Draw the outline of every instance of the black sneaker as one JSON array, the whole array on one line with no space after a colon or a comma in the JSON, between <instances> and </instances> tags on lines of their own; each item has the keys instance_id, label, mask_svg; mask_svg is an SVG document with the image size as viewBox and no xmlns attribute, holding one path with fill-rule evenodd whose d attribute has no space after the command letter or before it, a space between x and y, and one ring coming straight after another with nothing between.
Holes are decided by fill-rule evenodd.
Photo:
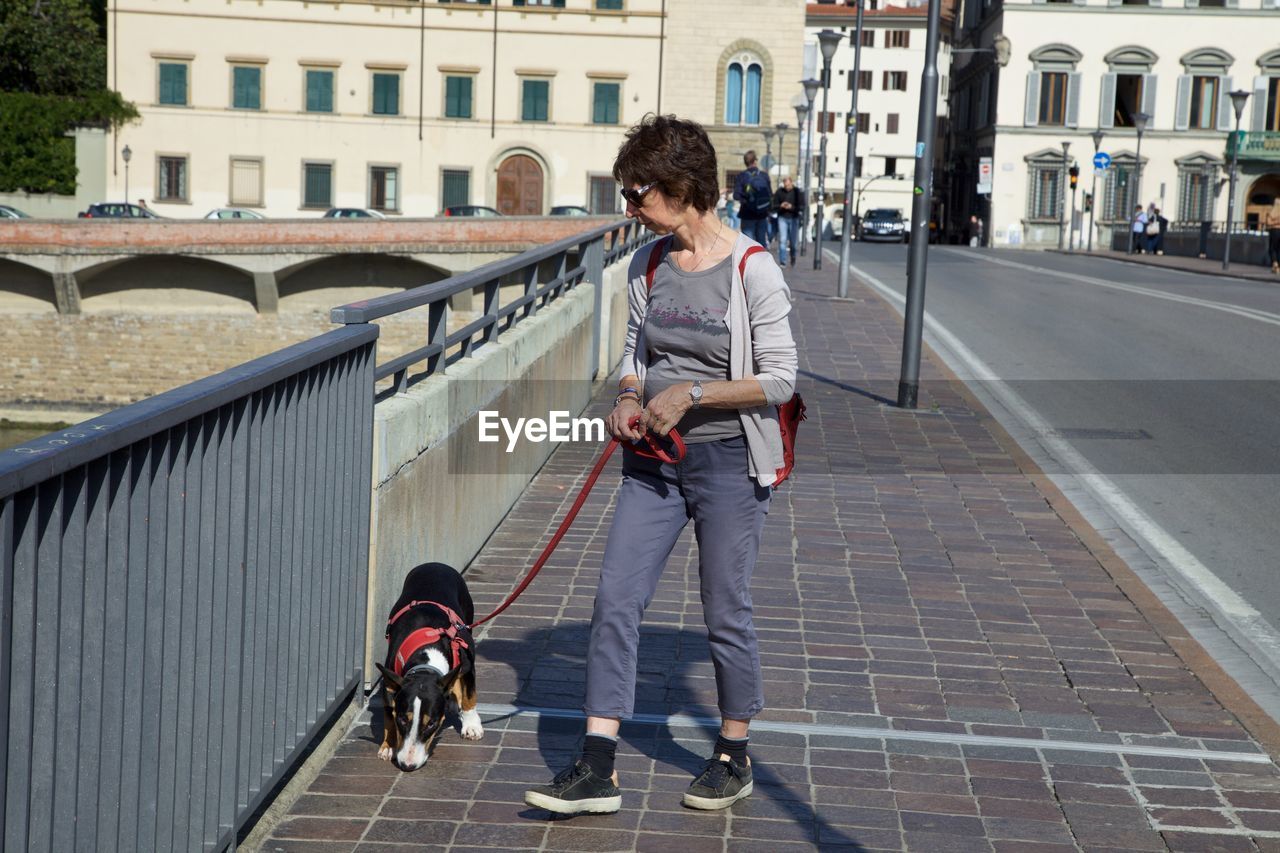
<instances>
[{"instance_id":1,"label":"black sneaker","mask_svg":"<svg viewBox=\"0 0 1280 853\"><path fill-rule=\"evenodd\" d=\"M740 764L714 757L707 760L701 773L689 787L683 798L684 805L694 808L707 810L722 809L751 794L753 790L752 772L749 764Z\"/></svg>"},{"instance_id":2,"label":"black sneaker","mask_svg":"<svg viewBox=\"0 0 1280 853\"><path fill-rule=\"evenodd\" d=\"M619 810L621 803L621 793L614 781L596 776L584 760L579 759L575 764L558 774L550 785L531 788L524 793L526 804L560 814L599 813L612 813Z\"/></svg>"}]
</instances>

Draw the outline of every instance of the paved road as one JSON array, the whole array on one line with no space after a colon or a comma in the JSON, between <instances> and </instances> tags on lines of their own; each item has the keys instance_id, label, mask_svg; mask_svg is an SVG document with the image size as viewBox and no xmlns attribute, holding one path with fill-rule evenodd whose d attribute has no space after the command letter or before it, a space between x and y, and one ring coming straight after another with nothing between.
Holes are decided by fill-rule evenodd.
<instances>
[{"instance_id":1,"label":"paved road","mask_svg":"<svg viewBox=\"0 0 1280 853\"><path fill-rule=\"evenodd\" d=\"M930 257L926 311L962 344L944 355L961 375L975 356L1029 407L1039 436L1052 429L1048 450L1069 474L1095 471L1117 490L1118 520L1147 551L1179 565L1198 586L1256 636L1259 628L1280 629L1280 523L1280 442L1276 441L1280 396L1280 286L1158 269L1093 258L1055 254L934 247ZM857 245L853 266L898 293L905 293L905 246ZM1215 577L1240 596L1238 601L1215 585Z\"/></svg>"}]
</instances>

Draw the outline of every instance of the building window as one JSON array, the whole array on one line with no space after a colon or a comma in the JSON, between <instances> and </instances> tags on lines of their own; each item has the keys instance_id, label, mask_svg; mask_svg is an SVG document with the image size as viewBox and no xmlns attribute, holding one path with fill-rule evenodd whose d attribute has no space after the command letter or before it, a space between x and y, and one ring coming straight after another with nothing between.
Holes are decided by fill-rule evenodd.
<instances>
[{"instance_id":1,"label":"building window","mask_svg":"<svg viewBox=\"0 0 1280 853\"><path fill-rule=\"evenodd\" d=\"M303 163L304 174L303 207L324 209L332 206L332 164L326 163Z\"/></svg>"},{"instance_id":2,"label":"building window","mask_svg":"<svg viewBox=\"0 0 1280 853\"><path fill-rule=\"evenodd\" d=\"M910 30L885 30L885 48L909 48Z\"/></svg>"},{"instance_id":3,"label":"building window","mask_svg":"<svg viewBox=\"0 0 1280 853\"><path fill-rule=\"evenodd\" d=\"M862 46L864 47L873 48L875 41L875 30L871 29L864 29L862 33Z\"/></svg>"},{"instance_id":4,"label":"building window","mask_svg":"<svg viewBox=\"0 0 1280 853\"><path fill-rule=\"evenodd\" d=\"M590 176L590 204L589 208L593 214L602 215L617 215L622 213L617 183L612 176Z\"/></svg>"},{"instance_id":5,"label":"building window","mask_svg":"<svg viewBox=\"0 0 1280 853\"><path fill-rule=\"evenodd\" d=\"M513 5L518 7L529 6L539 6L561 8L565 7L565 0L513 0Z\"/></svg>"},{"instance_id":6,"label":"building window","mask_svg":"<svg viewBox=\"0 0 1280 853\"><path fill-rule=\"evenodd\" d=\"M873 81L873 72L868 70L860 70L857 76L858 85L858 89L869 91L872 89ZM849 75L847 79L848 81L848 87L850 91L853 89L854 79L854 75Z\"/></svg>"},{"instance_id":7,"label":"building window","mask_svg":"<svg viewBox=\"0 0 1280 853\"><path fill-rule=\"evenodd\" d=\"M401 74L392 72L373 72L372 77L372 107L371 112L376 115L385 115L394 116L400 114L399 102Z\"/></svg>"},{"instance_id":8,"label":"building window","mask_svg":"<svg viewBox=\"0 0 1280 853\"><path fill-rule=\"evenodd\" d=\"M445 77L445 117L450 118L469 119L473 117L473 76L450 75Z\"/></svg>"},{"instance_id":9,"label":"building window","mask_svg":"<svg viewBox=\"0 0 1280 853\"><path fill-rule=\"evenodd\" d=\"M863 157L858 155L855 159L854 175L859 178L863 176Z\"/></svg>"},{"instance_id":10,"label":"building window","mask_svg":"<svg viewBox=\"0 0 1280 853\"><path fill-rule=\"evenodd\" d=\"M544 122L549 121L549 100L550 80L540 80L526 79L521 81L521 98L522 102L521 115L523 121L532 122Z\"/></svg>"},{"instance_id":11,"label":"building window","mask_svg":"<svg viewBox=\"0 0 1280 853\"><path fill-rule=\"evenodd\" d=\"M595 8L599 10L612 10L621 11L623 8L623 0L596 0L595 4Z\"/></svg>"},{"instance_id":12,"label":"building window","mask_svg":"<svg viewBox=\"0 0 1280 853\"><path fill-rule=\"evenodd\" d=\"M1029 164L1028 175L1030 183L1028 197L1028 220L1059 220L1061 208L1062 163L1048 162L1033 162Z\"/></svg>"},{"instance_id":13,"label":"building window","mask_svg":"<svg viewBox=\"0 0 1280 853\"><path fill-rule=\"evenodd\" d=\"M897 174L896 165L897 157L884 157L884 170L883 174L887 176L892 176Z\"/></svg>"},{"instance_id":14,"label":"building window","mask_svg":"<svg viewBox=\"0 0 1280 853\"><path fill-rule=\"evenodd\" d=\"M1115 77L1115 94L1113 120L1113 127L1135 127L1133 116L1142 111L1144 74L1121 74L1117 73Z\"/></svg>"},{"instance_id":15,"label":"building window","mask_svg":"<svg viewBox=\"0 0 1280 853\"><path fill-rule=\"evenodd\" d=\"M446 208L470 204L470 195L469 184L470 174L469 170L444 169L442 173L442 183L441 190L442 208Z\"/></svg>"},{"instance_id":16,"label":"building window","mask_svg":"<svg viewBox=\"0 0 1280 853\"><path fill-rule=\"evenodd\" d=\"M1262 130L1269 132L1275 132L1280 131L1280 76L1267 77L1267 90L1266 108Z\"/></svg>"},{"instance_id":17,"label":"building window","mask_svg":"<svg viewBox=\"0 0 1280 853\"><path fill-rule=\"evenodd\" d=\"M1216 172L1216 167L1211 167L1213 172L1207 172L1204 166L1184 166L1179 168L1178 178L1179 186L1178 220L1186 222L1196 222L1212 220L1213 215L1211 190L1207 191L1211 186L1212 174Z\"/></svg>"},{"instance_id":18,"label":"building window","mask_svg":"<svg viewBox=\"0 0 1280 853\"><path fill-rule=\"evenodd\" d=\"M861 112L857 114L857 126L860 133L869 132L871 127L870 113Z\"/></svg>"},{"instance_id":19,"label":"building window","mask_svg":"<svg viewBox=\"0 0 1280 853\"><path fill-rule=\"evenodd\" d=\"M158 66L159 89L158 96L159 104L164 105L185 106L189 104L188 91L188 76L189 64L184 62L160 62Z\"/></svg>"},{"instance_id":20,"label":"building window","mask_svg":"<svg viewBox=\"0 0 1280 853\"><path fill-rule=\"evenodd\" d=\"M305 73L306 92L305 94L306 112L333 113L334 72L330 70L320 70L308 69Z\"/></svg>"},{"instance_id":21,"label":"building window","mask_svg":"<svg viewBox=\"0 0 1280 853\"><path fill-rule=\"evenodd\" d=\"M258 66L232 66L232 107L236 109L257 110L261 109L261 87L262 69Z\"/></svg>"},{"instance_id":22,"label":"building window","mask_svg":"<svg viewBox=\"0 0 1280 853\"><path fill-rule=\"evenodd\" d=\"M399 210L398 175L398 168L391 166L371 166L369 173L369 207L374 210L395 212Z\"/></svg>"},{"instance_id":23,"label":"building window","mask_svg":"<svg viewBox=\"0 0 1280 853\"><path fill-rule=\"evenodd\" d=\"M592 120L594 124L619 124L620 84L612 82L594 82L593 87L593 101Z\"/></svg>"},{"instance_id":24,"label":"building window","mask_svg":"<svg viewBox=\"0 0 1280 853\"><path fill-rule=\"evenodd\" d=\"M743 54L733 59L729 64L726 71L725 92L725 123L732 125L758 125L760 122L763 67L757 58L749 54Z\"/></svg>"},{"instance_id":25,"label":"building window","mask_svg":"<svg viewBox=\"0 0 1280 853\"><path fill-rule=\"evenodd\" d=\"M893 113L887 115L886 122L886 134L897 134L899 131L899 114L891 114Z\"/></svg>"},{"instance_id":26,"label":"building window","mask_svg":"<svg viewBox=\"0 0 1280 853\"><path fill-rule=\"evenodd\" d=\"M1067 94L1067 83L1068 75L1064 72L1041 72L1040 80L1039 124L1063 126L1066 122Z\"/></svg>"},{"instance_id":27,"label":"building window","mask_svg":"<svg viewBox=\"0 0 1280 853\"><path fill-rule=\"evenodd\" d=\"M816 115L815 124L815 132L824 133L831 133L835 131L837 113L818 111Z\"/></svg>"},{"instance_id":28,"label":"building window","mask_svg":"<svg viewBox=\"0 0 1280 853\"><path fill-rule=\"evenodd\" d=\"M907 73L904 71L885 71L883 74L883 89L887 91L906 91L907 87Z\"/></svg>"},{"instance_id":29,"label":"building window","mask_svg":"<svg viewBox=\"0 0 1280 853\"><path fill-rule=\"evenodd\" d=\"M1216 76L1198 75L1192 78L1189 125L1193 129L1215 129L1218 109L1220 77Z\"/></svg>"},{"instance_id":30,"label":"building window","mask_svg":"<svg viewBox=\"0 0 1280 853\"><path fill-rule=\"evenodd\" d=\"M256 207L262 206L263 202L262 160L255 158L237 158L233 157L230 162L230 184L229 203L233 206Z\"/></svg>"},{"instance_id":31,"label":"building window","mask_svg":"<svg viewBox=\"0 0 1280 853\"><path fill-rule=\"evenodd\" d=\"M156 197L157 201L178 202L184 202L188 200L187 189L187 157L161 156L157 158L158 170L158 175Z\"/></svg>"},{"instance_id":32,"label":"building window","mask_svg":"<svg viewBox=\"0 0 1280 853\"><path fill-rule=\"evenodd\" d=\"M1112 167L1107 170L1101 215L1102 221L1115 222L1128 222L1136 204L1134 193L1135 161L1131 154L1125 158L1113 160Z\"/></svg>"}]
</instances>

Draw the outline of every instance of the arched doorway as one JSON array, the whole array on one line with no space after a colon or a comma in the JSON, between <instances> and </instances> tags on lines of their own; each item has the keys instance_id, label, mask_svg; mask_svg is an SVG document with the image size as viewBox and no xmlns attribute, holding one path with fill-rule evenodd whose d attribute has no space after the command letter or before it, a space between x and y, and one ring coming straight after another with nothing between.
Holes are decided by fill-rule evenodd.
<instances>
[{"instance_id":1,"label":"arched doorway","mask_svg":"<svg viewBox=\"0 0 1280 853\"><path fill-rule=\"evenodd\" d=\"M1280 174L1271 173L1256 180L1251 184L1245 197L1245 220L1252 229L1260 226L1263 216L1277 198L1280 198Z\"/></svg>"},{"instance_id":2,"label":"arched doorway","mask_svg":"<svg viewBox=\"0 0 1280 853\"><path fill-rule=\"evenodd\" d=\"M497 185L497 209L504 215L530 215L537 216L543 214L543 172L538 162L529 156L520 154L511 156L505 159L498 168Z\"/></svg>"}]
</instances>

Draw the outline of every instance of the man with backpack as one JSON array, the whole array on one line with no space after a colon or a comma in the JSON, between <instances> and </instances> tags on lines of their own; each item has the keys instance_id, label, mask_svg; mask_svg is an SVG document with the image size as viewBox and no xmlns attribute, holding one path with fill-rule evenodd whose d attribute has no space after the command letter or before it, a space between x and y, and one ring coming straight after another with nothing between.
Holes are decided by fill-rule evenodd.
<instances>
[{"instance_id":1,"label":"man with backpack","mask_svg":"<svg viewBox=\"0 0 1280 853\"><path fill-rule=\"evenodd\" d=\"M757 156L755 150L748 150L744 155L745 170L737 175L733 197L739 204L739 218L741 222L741 232L766 248L769 244L768 220L772 207L772 192L769 176L757 167Z\"/></svg>"}]
</instances>

